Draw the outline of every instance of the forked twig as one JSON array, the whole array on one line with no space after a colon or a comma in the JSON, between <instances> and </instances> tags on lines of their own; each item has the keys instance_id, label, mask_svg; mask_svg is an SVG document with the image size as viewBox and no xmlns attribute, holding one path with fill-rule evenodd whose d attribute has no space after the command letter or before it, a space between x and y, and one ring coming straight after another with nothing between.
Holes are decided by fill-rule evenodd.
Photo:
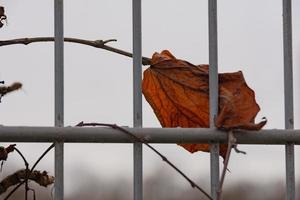
<instances>
[{"instance_id":1,"label":"forked twig","mask_svg":"<svg viewBox=\"0 0 300 200\"><path fill-rule=\"evenodd\" d=\"M93 47L103 49L112 52L129 57L133 57L133 54L123 50L119 49L106 45L108 42L117 41L116 39L102 40L93 40L95 41L90 40L86 40L75 38L67 38L69 37L63 39L66 42L76 43L91 46ZM4 46L18 44L22 44L27 45L31 43L42 42L53 42L55 38L51 37L36 37L34 38L21 38L9 40L4 40L0 41L0 46ZM150 65L151 63L151 59L146 57L142 57L142 64L145 65Z\"/></svg>"},{"instance_id":2,"label":"forked twig","mask_svg":"<svg viewBox=\"0 0 300 200\"><path fill-rule=\"evenodd\" d=\"M170 166L187 180L190 184L192 188L196 188L197 189L205 195L208 199L212 200L212 197L205 191L193 181L183 172L179 169L162 154L147 142L147 140L143 138L140 138L135 135L129 131L115 124L97 123L87 123L81 122L76 125L76 126L80 127L89 126L102 126L109 127L115 129L116 129L129 136L133 141L133 142L137 142L145 144L148 147L159 156L160 156L163 161L164 161Z\"/></svg>"},{"instance_id":3,"label":"forked twig","mask_svg":"<svg viewBox=\"0 0 300 200\"><path fill-rule=\"evenodd\" d=\"M34 170L37 165L42 159L55 145L54 142L52 145L47 148L44 152L38 159L32 167L31 167L29 175L30 174L31 174ZM20 186L24 184L26 180L25 180L21 182L16 186L15 187L11 192L10 190L10 192L4 199L4 200L8 200L8 199Z\"/></svg>"}]
</instances>

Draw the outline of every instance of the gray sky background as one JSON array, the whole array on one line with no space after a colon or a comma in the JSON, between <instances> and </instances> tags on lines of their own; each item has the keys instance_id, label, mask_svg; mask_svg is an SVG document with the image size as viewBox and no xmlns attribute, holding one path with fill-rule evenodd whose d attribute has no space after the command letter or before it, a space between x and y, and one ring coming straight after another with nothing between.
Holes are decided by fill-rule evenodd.
<instances>
[{"instance_id":1,"label":"gray sky background","mask_svg":"<svg viewBox=\"0 0 300 200\"><path fill-rule=\"evenodd\" d=\"M224 72L242 70L249 86L255 90L257 100L261 108L257 118L258 122L264 115L268 120L267 129L284 128L282 33L282 0L225 0L218 3L219 15L219 71ZM132 59L87 46L65 43L65 125L74 125L81 121L114 123L132 126ZM0 48L1 62L0 79L10 83L17 80L24 84L23 90L5 97L0 105L0 124L7 125L52 126L54 119L54 73L54 52L52 43L40 43L27 46L17 45ZM156 51L168 49L177 57L195 64L208 63L208 42L207 1L149 0L143 2L143 55L150 57ZM131 0L86 0L84 1L65 1L65 36L86 39L119 39L112 46L131 51L132 47ZM82 174L86 173L112 180L119 177L127 178L132 176L132 145L102 144L85 145L81 144L72 145L67 144L65 150L65 167L66 193L70 192L75 178L72 174L76 172ZM0 40L24 37L53 36L53 0L38 0L1 0L0 3L5 6L8 19L8 26L4 26L0 31ZM228 184L241 180L254 180L271 181L275 179L285 180L284 146L248 146L239 146L248 152L247 156L233 154L229 167L231 171L226 180ZM190 154L177 145L156 145L167 157L191 176L203 179L209 179L209 154L205 153ZM293 13L294 21L294 56L295 128L299 128L299 106L300 92L299 88L300 44L300 2L295 0ZM169 168L145 147L144 162L145 176L150 176L158 168ZM48 145L42 144L17 144L32 163ZM156 127L160 126L149 105L144 101L144 127ZM12 155L6 164L4 171L23 166L17 155ZM53 172L53 154L49 154L38 167ZM184 187L189 185L170 169L169 173ZM299 157L300 149L296 147L296 169L299 169L300 161ZM296 171L298 180L300 176L300 170Z\"/></svg>"}]
</instances>

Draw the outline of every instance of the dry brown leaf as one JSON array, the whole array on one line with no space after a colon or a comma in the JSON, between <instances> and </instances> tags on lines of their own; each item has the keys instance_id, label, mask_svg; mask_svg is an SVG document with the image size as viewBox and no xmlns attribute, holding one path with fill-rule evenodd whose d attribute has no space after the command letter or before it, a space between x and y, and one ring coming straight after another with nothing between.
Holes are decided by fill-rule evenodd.
<instances>
[{"instance_id":1,"label":"dry brown leaf","mask_svg":"<svg viewBox=\"0 0 300 200\"><path fill-rule=\"evenodd\" d=\"M209 88L208 65L194 65L186 61L177 59L168 51L165 50L160 53L154 53L151 60L152 64L149 68L144 71L144 76L142 86L143 94L153 109L158 119L163 127L196 127L209 128ZM247 86L241 71L238 72L219 74L219 113L216 122L216 127L224 129L231 129L236 128L254 130L260 130L266 121L256 124L254 122L255 117L260 109L255 100L255 96L254 91ZM209 152L210 148L209 144L179 144L187 150L191 152L202 151ZM220 145L220 155L224 158L226 154L227 145Z\"/></svg>"},{"instance_id":2,"label":"dry brown leaf","mask_svg":"<svg viewBox=\"0 0 300 200\"><path fill-rule=\"evenodd\" d=\"M7 17L5 14L5 10L3 6L0 6L0 28L4 25L3 22L4 21L8 18Z\"/></svg>"},{"instance_id":3,"label":"dry brown leaf","mask_svg":"<svg viewBox=\"0 0 300 200\"><path fill-rule=\"evenodd\" d=\"M31 174L29 169L21 169L3 179L0 183L0 195L5 192L6 192L9 187L16 185L23 182L26 178L35 182L41 186L46 187L54 183L55 178L52 176L47 173L49 172L44 171L40 172L42 171L34 170Z\"/></svg>"},{"instance_id":4,"label":"dry brown leaf","mask_svg":"<svg viewBox=\"0 0 300 200\"><path fill-rule=\"evenodd\" d=\"M7 160L8 154L14 151L14 149L16 145L17 144L13 144L9 145L9 146L5 148L5 147L0 146L0 161L4 161Z\"/></svg>"},{"instance_id":5,"label":"dry brown leaf","mask_svg":"<svg viewBox=\"0 0 300 200\"><path fill-rule=\"evenodd\" d=\"M22 83L18 82L15 82L13 83L9 86L0 86L0 101L1 103L1 98L7 94L14 91L18 90L22 88Z\"/></svg>"}]
</instances>

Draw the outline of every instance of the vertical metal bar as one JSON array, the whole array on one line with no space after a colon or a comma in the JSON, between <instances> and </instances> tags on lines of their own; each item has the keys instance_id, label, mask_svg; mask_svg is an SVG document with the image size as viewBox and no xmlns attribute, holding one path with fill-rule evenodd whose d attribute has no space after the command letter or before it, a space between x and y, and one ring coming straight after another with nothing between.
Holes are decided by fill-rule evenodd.
<instances>
[{"instance_id":1,"label":"vertical metal bar","mask_svg":"<svg viewBox=\"0 0 300 200\"><path fill-rule=\"evenodd\" d=\"M218 113L218 45L217 22L217 0L208 0L209 26L209 94L210 98L209 102L210 112L210 128L215 128L214 122L216 117ZM219 144L214 142L211 146L210 154L211 180L211 195L214 200L218 199L217 198L217 192L219 188Z\"/></svg>"},{"instance_id":2,"label":"vertical metal bar","mask_svg":"<svg viewBox=\"0 0 300 200\"><path fill-rule=\"evenodd\" d=\"M63 27L64 29L63 20L63 0L54 0L54 9L55 41L54 47L55 55L55 126L60 126L60 127L64 126L64 38ZM57 141L55 144L55 185L54 200L64 200L64 143Z\"/></svg>"},{"instance_id":3,"label":"vertical metal bar","mask_svg":"<svg viewBox=\"0 0 300 200\"><path fill-rule=\"evenodd\" d=\"M142 75L142 43L141 16L142 18L141 11L141 0L132 0L132 7L133 37L133 121L134 127L142 127L142 93L141 89ZM142 143L134 143L133 153L134 161L134 200L143 200L143 148Z\"/></svg>"},{"instance_id":4,"label":"vertical metal bar","mask_svg":"<svg viewBox=\"0 0 300 200\"><path fill-rule=\"evenodd\" d=\"M63 200L64 198L64 163L63 165L64 159L64 144L60 142L55 142L55 174L54 193L54 200Z\"/></svg>"},{"instance_id":5,"label":"vertical metal bar","mask_svg":"<svg viewBox=\"0 0 300 200\"><path fill-rule=\"evenodd\" d=\"M294 129L294 120L293 97L293 65L292 42L292 4L291 0L283 0L283 37L284 59L284 90L285 112L285 129ZM295 173L294 150L294 144L288 144L285 146L286 154L286 200L295 200Z\"/></svg>"}]
</instances>

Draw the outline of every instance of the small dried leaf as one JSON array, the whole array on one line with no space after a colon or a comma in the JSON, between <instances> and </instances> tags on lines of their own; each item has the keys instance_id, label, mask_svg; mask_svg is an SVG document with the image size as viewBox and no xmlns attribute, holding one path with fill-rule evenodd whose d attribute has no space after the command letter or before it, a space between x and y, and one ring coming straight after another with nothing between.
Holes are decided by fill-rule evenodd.
<instances>
[{"instance_id":1,"label":"small dried leaf","mask_svg":"<svg viewBox=\"0 0 300 200\"><path fill-rule=\"evenodd\" d=\"M7 20L7 16L5 15L5 11L4 7L0 6L0 28L3 27L4 23L3 25L3 21Z\"/></svg>"},{"instance_id":2,"label":"small dried leaf","mask_svg":"<svg viewBox=\"0 0 300 200\"><path fill-rule=\"evenodd\" d=\"M34 170L31 174L30 171L31 170L21 169L3 179L0 183L0 195L5 192L6 192L9 187L16 185L20 183L28 177L28 179L33 181L42 186L46 187L54 183L55 178L47 173L46 171L40 172L42 171Z\"/></svg>"},{"instance_id":3,"label":"small dried leaf","mask_svg":"<svg viewBox=\"0 0 300 200\"><path fill-rule=\"evenodd\" d=\"M209 88L208 65L195 65L183 60L176 59L169 51L165 50L160 53L154 53L151 61L152 65L144 71L144 77L142 85L143 94L153 109L158 119L163 127L196 127L209 128ZM216 127L226 129L240 128L253 130L254 129L260 129L266 122L264 121L258 124L254 124L254 120L257 113L260 109L255 100L255 94L247 85L244 79L242 72L238 72L219 74L219 113L216 122ZM198 151L210 152L210 148L209 144L179 144L192 153ZM227 147L225 144L220 146L220 156L225 157Z\"/></svg>"},{"instance_id":4,"label":"small dried leaf","mask_svg":"<svg viewBox=\"0 0 300 200\"><path fill-rule=\"evenodd\" d=\"M0 161L5 161L7 158L9 153L14 151L14 146L15 148L16 144L13 144L9 145L9 146L5 148L1 146L0 147Z\"/></svg>"},{"instance_id":5,"label":"small dried leaf","mask_svg":"<svg viewBox=\"0 0 300 200\"><path fill-rule=\"evenodd\" d=\"M1 101L1 97L2 97L7 94L14 91L18 90L22 88L22 83L19 82L15 82L9 86L0 86L0 103Z\"/></svg>"}]
</instances>

